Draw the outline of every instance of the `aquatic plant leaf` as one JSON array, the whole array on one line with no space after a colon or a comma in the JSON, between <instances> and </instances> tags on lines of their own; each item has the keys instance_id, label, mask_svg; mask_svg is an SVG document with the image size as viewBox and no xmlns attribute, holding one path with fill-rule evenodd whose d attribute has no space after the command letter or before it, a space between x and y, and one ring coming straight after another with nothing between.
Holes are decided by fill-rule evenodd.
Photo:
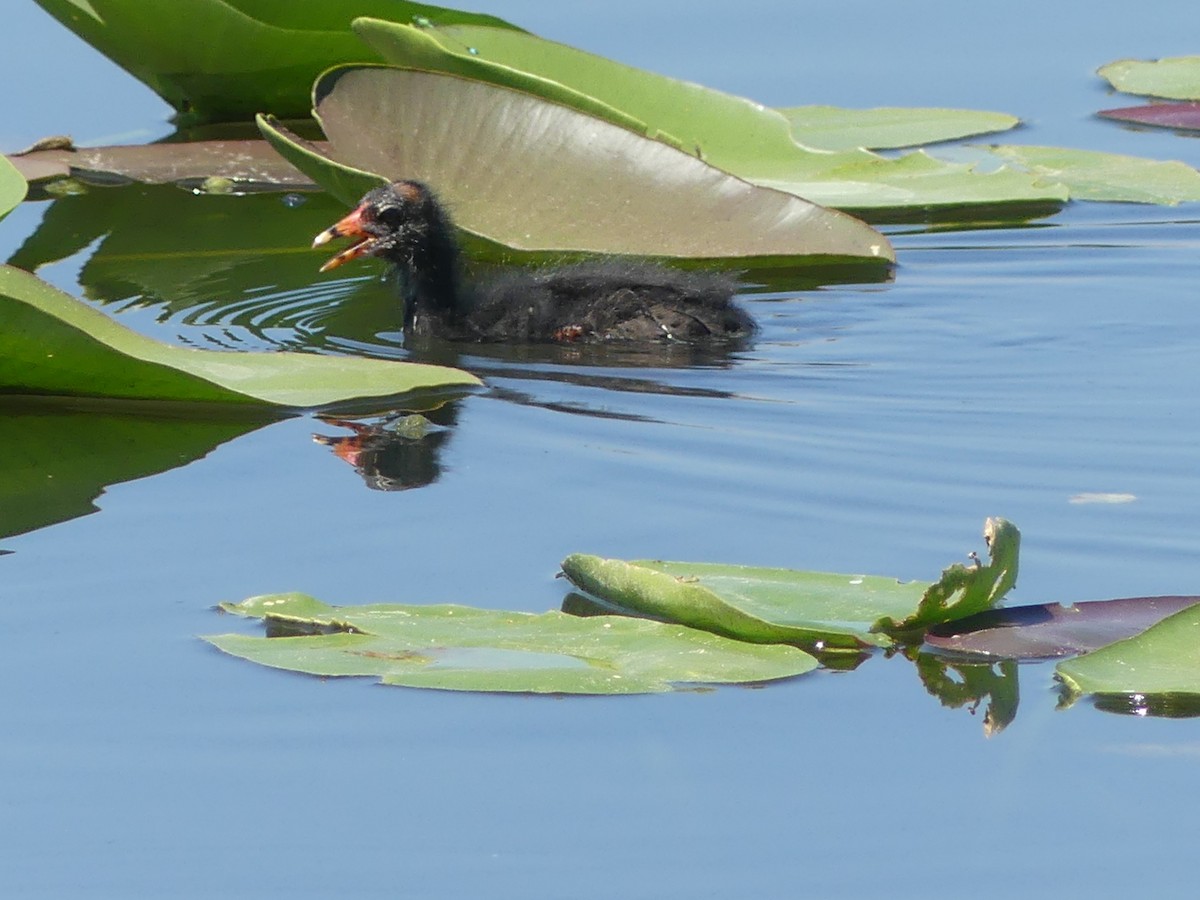
<instances>
[{"instance_id":1,"label":"aquatic plant leaf","mask_svg":"<svg viewBox=\"0 0 1200 900\"><path fill-rule=\"evenodd\" d=\"M903 108L893 107L857 109L818 105L809 105L778 109L790 124L793 138L804 147L817 150L840 151L862 148L877 150L911 147L1008 130L1020 125L1020 118L1006 114L981 111L938 108Z\"/></svg>"},{"instance_id":2,"label":"aquatic plant leaf","mask_svg":"<svg viewBox=\"0 0 1200 900\"><path fill-rule=\"evenodd\" d=\"M62 395L119 399L215 402L294 409L324 407L362 400L392 398L422 390L460 389L480 384L470 373L444 367L355 358L292 353L233 353L172 347L134 332L87 305L59 291L29 273L10 266L0 267L0 314L6 326L0 333L0 394Z\"/></svg>"},{"instance_id":3,"label":"aquatic plant leaf","mask_svg":"<svg viewBox=\"0 0 1200 900\"><path fill-rule=\"evenodd\" d=\"M1074 199L1116 202L1130 202L1174 205L1180 202L1200 200L1200 172L1184 163L1175 161L1158 161L1109 153L1040 146L999 145L988 148L996 155L1050 182L1066 185Z\"/></svg>"},{"instance_id":4,"label":"aquatic plant leaf","mask_svg":"<svg viewBox=\"0 0 1200 900\"><path fill-rule=\"evenodd\" d=\"M618 616L576 617L555 611L538 615L449 605L379 605L332 607L302 594L275 594L220 605L228 613L267 620L268 629L288 635L263 637L229 634L203 637L224 652L264 665L323 676L377 676L384 684L452 690L580 694L624 694L660 692L679 686L767 681L800 675L817 667L815 658L793 647L753 645L680 626Z\"/></svg>"},{"instance_id":5,"label":"aquatic plant leaf","mask_svg":"<svg viewBox=\"0 0 1200 900\"><path fill-rule=\"evenodd\" d=\"M881 577L703 563L616 560L575 553L561 563L563 574L581 591L617 608L757 642L781 641L823 651L859 650L869 646L891 646L895 635L920 629L932 623L970 615L998 601L1015 582L1018 569L1019 531L1004 519L989 518L984 525L993 562L969 568L957 564L946 569L938 583L907 582Z\"/></svg>"},{"instance_id":6,"label":"aquatic plant leaf","mask_svg":"<svg viewBox=\"0 0 1200 900\"><path fill-rule=\"evenodd\" d=\"M891 578L703 563L616 560L575 553L564 560L561 569L575 587L611 606L752 642L783 642L823 651L856 651L873 646L890 646L891 638L870 631L871 625L884 613L902 616L912 612L928 584L912 582L903 584Z\"/></svg>"},{"instance_id":7,"label":"aquatic plant leaf","mask_svg":"<svg viewBox=\"0 0 1200 900\"><path fill-rule=\"evenodd\" d=\"M0 219L5 216L23 200L26 195L28 187L25 179L19 171L6 159L0 159Z\"/></svg>"},{"instance_id":8,"label":"aquatic plant leaf","mask_svg":"<svg viewBox=\"0 0 1200 900\"><path fill-rule=\"evenodd\" d=\"M970 567L957 562L944 570L939 580L925 591L915 611L899 622L888 616L881 617L874 627L878 630L893 633L911 631L973 615L996 605L1016 583L1019 567L1020 533L1016 526L1001 517L990 517L985 522L983 534L988 547L989 563L985 566L978 561Z\"/></svg>"},{"instance_id":9,"label":"aquatic plant leaf","mask_svg":"<svg viewBox=\"0 0 1200 900\"><path fill-rule=\"evenodd\" d=\"M945 162L920 154L891 159L859 149L834 152L810 150L795 143L789 121L783 114L753 101L694 84L634 68L526 33L471 26L418 28L366 18L355 20L353 29L386 60L394 65L449 73L533 94L667 143L753 183L786 190L820 205L872 212L873 219L886 219L881 211L941 206L987 206L1064 201L1066 189L1041 183L1024 173L1005 171L983 173L967 165Z\"/></svg>"},{"instance_id":10,"label":"aquatic plant leaf","mask_svg":"<svg viewBox=\"0 0 1200 900\"><path fill-rule=\"evenodd\" d=\"M246 121L265 109L287 118L308 116L310 84L321 71L338 63L374 60L374 54L350 31L349 23L357 15L380 15L400 21L485 24L498 29L516 28L502 19L401 0L332 0L299 4L292 0L172 0L166 3L149 3L139 0L38 0L43 9L149 87L177 110L198 121Z\"/></svg>"},{"instance_id":11,"label":"aquatic plant leaf","mask_svg":"<svg viewBox=\"0 0 1200 900\"><path fill-rule=\"evenodd\" d=\"M929 628L924 637L925 644L940 651L960 655L976 655L1002 659L1044 659L1069 656L1092 651L1111 643L1134 636L1172 614L1200 602L1200 596L1163 596L1130 598L1076 603L1068 606L1055 603L990 610L962 619Z\"/></svg>"},{"instance_id":12,"label":"aquatic plant leaf","mask_svg":"<svg viewBox=\"0 0 1200 900\"><path fill-rule=\"evenodd\" d=\"M1072 696L1086 694L1159 695L1200 694L1200 604L1195 604L1171 615L1136 636L1122 640L1082 656L1057 663L1056 672Z\"/></svg>"},{"instance_id":13,"label":"aquatic plant leaf","mask_svg":"<svg viewBox=\"0 0 1200 900\"><path fill-rule=\"evenodd\" d=\"M1105 110L1096 113L1101 117L1134 124L1180 130L1200 131L1200 103L1182 103L1149 104L1140 106Z\"/></svg>"},{"instance_id":14,"label":"aquatic plant leaf","mask_svg":"<svg viewBox=\"0 0 1200 900\"><path fill-rule=\"evenodd\" d=\"M168 142L154 144L71 149L55 148L36 150L11 156L6 159L31 182L66 176L107 184L134 181L153 184L192 182L200 183L207 179L227 179L236 182L296 189L315 187L314 183L276 153L264 140Z\"/></svg>"},{"instance_id":15,"label":"aquatic plant leaf","mask_svg":"<svg viewBox=\"0 0 1200 900\"><path fill-rule=\"evenodd\" d=\"M1102 66L1097 72L1115 88L1125 93L1171 99L1200 100L1200 56L1185 56L1159 59L1154 61L1123 59Z\"/></svg>"},{"instance_id":16,"label":"aquatic plant leaf","mask_svg":"<svg viewBox=\"0 0 1200 900\"><path fill-rule=\"evenodd\" d=\"M862 222L790 195L753 186L670 146L528 94L454 76L394 68L354 66L336 69L321 78L315 90L315 109L337 160L362 171L425 180L441 192L462 229L521 250L573 251L700 259L809 258L819 262L866 261L883 266L895 258L888 240Z\"/></svg>"},{"instance_id":17,"label":"aquatic plant leaf","mask_svg":"<svg viewBox=\"0 0 1200 900\"><path fill-rule=\"evenodd\" d=\"M0 537L14 536L98 511L94 501L110 486L178 468L206 455L218 446L265 424L272 416L223 415L218 407L189 408L187 415L159 409L129 409L127 404L98 404L40 398L36 400L0 397L0 446L4 447L0 478Z\"/></svg>"}]
</instances>

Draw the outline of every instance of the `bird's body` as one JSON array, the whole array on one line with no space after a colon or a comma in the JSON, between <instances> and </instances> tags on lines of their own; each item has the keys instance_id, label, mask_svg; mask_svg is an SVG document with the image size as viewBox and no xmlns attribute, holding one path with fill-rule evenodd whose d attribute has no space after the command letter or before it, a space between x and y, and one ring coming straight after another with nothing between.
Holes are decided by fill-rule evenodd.
<instances>
[{"instance_id":1,"label":"bird's body","mask_svg":"<svg viewBox=\"0 0 1200 900\"><path fill-rule=\"evenodd\" d=\"M396 266L405 306L405 327L410 333L453 340L533 342L570 341L698 341L745 338L755 328L749 315L731 302L738 282L726 274L702 271L686 272L649 261L619 257L505 274L481 283L468 283L463 279L451 220L429 188L419 182L402 181L370 191L350 214L315 238L314 247L341 236L359 239L325 264L323 271L360 256L379 256Z\"/></svg>"}]
</instances>

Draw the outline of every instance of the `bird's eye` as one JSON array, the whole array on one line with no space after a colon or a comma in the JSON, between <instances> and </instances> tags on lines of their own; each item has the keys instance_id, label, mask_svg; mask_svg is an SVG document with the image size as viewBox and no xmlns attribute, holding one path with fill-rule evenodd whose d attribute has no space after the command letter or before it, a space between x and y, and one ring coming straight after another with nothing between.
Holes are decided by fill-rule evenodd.
<instances>
[{"instance_id":1,"label":"bird's eye","mask_svg":"<svg viewBox=\"0 0 1200 900\"><path fill-rule=\"evenodd\" d=\"M387 206L377 210L375 217L377 221L386 226L393 228L397 228L403 223L405 216L403 208L395 206Z\"/></svg>"}]
</instances>

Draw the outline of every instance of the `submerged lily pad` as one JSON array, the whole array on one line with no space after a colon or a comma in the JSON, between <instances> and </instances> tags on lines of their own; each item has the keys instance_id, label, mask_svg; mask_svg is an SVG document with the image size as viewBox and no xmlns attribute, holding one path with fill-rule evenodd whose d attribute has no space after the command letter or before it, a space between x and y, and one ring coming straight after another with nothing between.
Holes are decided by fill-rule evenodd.
<instances>
[{"instance_id":1,"label":"submerged lily pad","mask_svg":"<svg viewBox=\"0 0 1200 900\"><path fill-rule=\"evenodd\" d=\"M1153 695L1200 695L1200 603L1179 611L1134 637L1114 643L1088 654L1058 664L1055 671L1072 695L1090 694Z\"/></svg>"},{"instance_id":2,"label":"submerged lily pad","mask_svg":"<svg viewBox=\"0 0 1200 900\"><path fill-rule=\"evenodd\" d=\"M1185 103L1148 104L1141 106L1104 110L1097 113L1100 117L1135 124L1179 130L1200 131L1200 103Z\"/></svg>"},{"instance_id":3,"label":"submerged lily pad","mask_svg":"<svg viewBox=\"0 0 1200 900\"><path fill-rule=\"evenodd\" d=\"M811 105L778 109L789 122L796 141L805 147L816 150L841 151L862 148L877 150L911 147L1008 130L1021 124L1017 117L1002 113L942 108L904 108L890 107L866 109L851 109L831 106Z\"/></svg>"},{"instance_id":4,"label":"submerged lily pad","mask_svg":"<svg viewBox=\"0 0 1200 900\"><path fill-rule=\"evenodd\" d=\"M354 16L375 15L419 23L475 23L502 29L516 28L500 18L400 0L325 0L298 4L293 0L172 0L166 3L147 3L143 0L37 0L47 12L144 83L181 113L200 121L247 120L265 109L287 118L307 116L309 104L308 88L319 72L338 63L373 60L375 56L349 29Z\"/></svg>"},{"instance_id":5,"label":"submerged lily pad","mask_svg":"<svg viewBox=\"0 0 1200 900\"><path fill-rule=\"evenodd\" d=\"M1200 56L1185 56L1159 59L1155 61L1123 59L1102 66L1097 72L1115 88L1125 93L1174 99L1191 100L1200 100Z\"/></svg>"},{"instance_id":6,"label":"submerged lily pad","mask_svg":"<svg viewBox=\"0 0 1200 900\"><path fill-rule=\"evenodd\" d=\"M480 384L470 373L444 367L357 358L290 353L233 353L172 347L134 332L22 270L3 265L0 269L0 313L6 325L0 333L0 394L64 395L121 399L214 402L295 409L322 407L369 399L395 398L419 390L460 389Z\"/></svg>"},{"instance_id":7,"label":"submerged lily pad","mask_svg":"<svg viewBox=\"0 0 1200 900\"><path fill-rule=\"evenodd\" d=\"M680 626L616 616L581 618L554 611L538 615L446 605L375 605L334 608L302 594L279 594L251 598L238 604L221 604L221 609L238 615L266 619L269 626L290 636L259 637L236 634L208 636L203 639L227 653L268 666L323 676L377 676L384 684L452 690L582 694L629 694L667 691L677 686L768 681L804 674L818 666L815 658L793 647L752 645Z\"/></svg>"},{"instance_id":8,"label":"submerged lily pad","mask_svg":"<svg viewBox=\"0 0 1200 900\"><path fill-rule=\"evenodd\" d=\"M343 67L323 76L315 90L315 109L338 162L392 179L406 176L430 183L448 202L460 227L495 242L528 251L575 251L700 259L781 257L825 262L859 260L885 264L895 258L887 239L860 221L790 195L751 185L672 147L531 95L453 76L385 67ZM309 155L288 157L322 183L332 162L316 170Z\"/></svg>"}]
</instances>

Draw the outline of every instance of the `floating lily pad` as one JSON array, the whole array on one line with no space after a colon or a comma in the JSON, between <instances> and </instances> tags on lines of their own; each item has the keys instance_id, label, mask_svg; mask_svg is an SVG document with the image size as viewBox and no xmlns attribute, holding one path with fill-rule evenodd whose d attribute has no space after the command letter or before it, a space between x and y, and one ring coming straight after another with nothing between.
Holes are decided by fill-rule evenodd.
<instances>
[{"instance_id":1,"label":"floating lily pad","mask_svg":"<svg viewBox=\"0 0 1200 900\"><path fill-rule=\"evenodd\" d=\"M209 636L203 639L227 653L268 666L323 676L376 676L385 684L452 690L581 694L624 694L662 692L679 686L769 681L803 674L817 667L816 659L794 647L747 644L681 626L617 616L581 618L554 611L538 615L446 605L381 605L333 607L301 594L276 594L220 606L229 613L268 620L268 626L289 636L259 637L236 634Z\"/></svg>"},{"instance_id":2,"label":"floating lily pad","mask_svg":"<svg viewBox=\"0 0 1200 900\"><path fill-rule=\"evenodd\" d=\"M134 332L22 270L0 266L0 314L6 326L0 333L0 394L66 395L120 399L213 402L295 409L332 406L370 399L395 398L421 390L460 390L480 383L467 372L444 367L355 358L291 353L229 353L171 347Z\"/></svg>"},{"instance_id":3,"label":"floating lily pad","mask_svg":"<svg viewBox=\"0 0 1200 900\"><path fill-rule=\"evenodd\" d=\"M454 76L385 67L344 67L322 76L315 91L315 109L339 163L389 178L407 177L427 181L444 196L461 228L493 241L526 251L575 251L698 259L801 258L822 262L859 260L884 265L895 258L887 239L862 222L790 195L751 185L672 147L531 95ZM337 165L312 170L312 158L291 154L288 159L324 184L324 171Z\"/></svg>"},{"instance_id":4,"label":"floating lily pad","mask_svg":"<svg viewBox=\"0 0 1200 900\"><path fill-rule=\"evenodd\" d=\"M1109 153L1040 146L1002 145L990 147L991 151L1006 161L1018 165L1048 182L1068 185L1072 198L1098 201L1167 204L1200 200L1200 172L1184 163L1175 161L1158 161Z\"/></svg>"},{"instance_id":5,"label":"floating lily pad","mask_svg":"<svg viewBox=\"0 0 1200 900\"><path fill-rule=\"evenodd\" d=\"M1191 100L1200 100L1200 56L1183 56L1150 61L1127 59L1119 60L1102 66L1097 72L1115 88L1125 93L1174 99Z\"/></svg>"},{"instance_id":6,"label":"floating lily pad","mask_svg":"<svg viewBox=\"0 0 1200 900\"><path fill-rule=\"evenodd\" d=\"M794 139L805 147L818 150L841 151L862 148L877 150L911 147L1009 130L1021 123L1017 117L1002 113L940 108L895 108L850 109L830 106L813 105L778 109L780 113L789 121Z\"/></svg>"},{"instance_id":7,"label":"floating lily pad","mask_svg":"<svg viewBox=\"0 0 1200 900\"><path fill-rule=\"evenodd\" d=\"M1073 697L1083 694L1119 695L1200 695L1200 604L1195 604L1173 614L1134 637L1123 640L1077 658L1060 662L1055 671Z\"/></svg>"},{"instance_id":8,"label":"floating lily pad","mask_svg":"<svg viewBox=\"0 0 1200 900\"><path fill-rule=\"evenodd\" d=\"M144 83L181 113L200 121L247 120L265 109L287 118L307 116L309 104L308 89L318 73L337 63L374 60L374 54L350 31L349 24L356 15L374 15L420 23L475 23L503 29L516 28L499 18L399 0L325 0L298 4L293 0L173 0L167 3L147 3L142 0L38 0L39 4L62 23Z\"/></svg>"},{"instance_id":9,"label":"floating lily pad","mask_svg":"<svg viewBox=\"0 0 1200 900\"><path fill-rule=\"evenodd\" d=\"M928 584L902 583L892 578L701 563L615 560L575 553L563 560L562 571L577 588L616 608L679 623L754 642L785 642L820 651L856 651L873 646L891 646L891 639L869 629L882 614L906 615L914 609Z\"/></svg>"},{"instance_id":10,"label":"floating lily pad","mask_svg":"<svg viewBox=\"0 0 1200 900\"><path fill-rule=\"evenodd\" d=\"M1200 103L1183 103L1152 104L1100 111L1097 115L1108 119L1146 126L1195 131L1200 131Z\"/></svg>"},{"instance_id":11,"label":"floating lily pad","mask_svg":"<svg viewBox=\"0 0 1200 900\"><path fill-rule=\"evenodd\" d=\"M1071 656L1091 651L1138 634L1170 615L1200 602L1197 596L1133 597L1068 605L1049 604L992 610L931 628L925 635L925 643L941 652L1022 660Z\"/></svg>"},{"instance_id":12,"label":"floating lily pad","mask_svg":"<svg viewBox=\"0 0 1200 900\"><path fill-rule=\"evenodd\" d=\"M972 614L997 602L1015 582L1018 568L1019 531L1004 519L992 518L984 525L993 559L987 566L950 566L937 583L907 582L881 577L703 563L616 560L575 553L563 560L562 571L575 587L610 606L754 642L786 642L822 651L857 651L870 646L891 646L895 635L923 628L930 624Z\"/></svg>"},{"instance_id":13,"label":"floating lily pad","mask_svg":"<svg viewBox=\"0 0 1200 900\"><path fill-rule=\"evenodd\" d=\"M280 156L264 141L205 141L76 149L58 148L40 149L11 156L6 159L30 181L69 176L107 184L123 181L134 181L157 184L162 183L200 182L212 178L224 178L235 182L291 188L313 188L313 182Z\"/></svg>"}]
</instances>

